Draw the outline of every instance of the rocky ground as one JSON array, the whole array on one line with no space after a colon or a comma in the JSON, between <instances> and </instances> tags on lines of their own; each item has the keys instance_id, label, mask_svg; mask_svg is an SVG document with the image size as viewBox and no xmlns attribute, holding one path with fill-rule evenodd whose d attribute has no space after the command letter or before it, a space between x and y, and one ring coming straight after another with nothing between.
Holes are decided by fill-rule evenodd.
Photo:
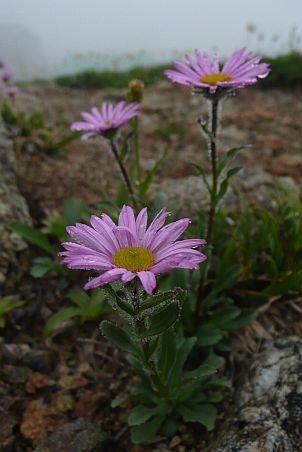
<instances>
[{"instance_id":1,"label":"rocky ground","mask_svg":"<svg viewBox=\"0 0 302 452\"><path fill-rule=\"evenodd\" d=\"M133 377L123 355L101 338L95 324L78 325L74 322L69 323L51 339L41 342L41 332L47 318L61 306L61 290L55 277L34 281L24 274L16 287L9 286L8 294L25 298L26 304L12 316L8 316L5 337L0 338L0 392L2 401L0 411L0 442L3 452L24 451L48 452L57 451L86 452L99 450L140 452L155 451L197 452L206 449L212 452L295 451L296 443L289 447L295 424L288 422L291 415L300 416L301 384L297 375L301 357L301 345L298 339L285 342L274 342L279 336L302 335L301 300L262 307L257 320L233 337L234 353L228 364L229 376L237 386L242 379L243 385L232 410L238 422L229 428L227 407L222 408L217 430L210 434L192 425L182 426L176 436L169 440L159 437L147 446L130 446L127 426L128 404L113 410L109 401L124 394ZM237 96L225 100L223 107L220 151L244 144L253 144L236 160L246 168L236 181L242 191L253 200L264 204L268 193L279 182L286 188L300 192L300 176L302 168L302 93L252 88L240 91ZM164 82L146 89L141 124L143 164L146 171L166 148L170 152L160 171L153 194L159 188L172 201L179 200L185 213L193 198L204 201L206 194L188 161L194 161L209 168L206 145L197 123L197 118L206 116L207 104L200 97L191 95L188 90ZM65 198L75 196L83 199L93 208L102 198L105 189L111 194L116 190L119 180L110 154L103 144L95 140L84 142L77 140L67 147L65 158L57 159L29 146L16 148L17 181L34 221L39 221L53 208L60 209ZM125 91L80 91L63 88L50 84L41 85L35 84L24 87L16 102L19 109L29 113L39 109L45 111L48 123L59 128L78 119L79 113L106 100L116 101L125 95ZM254 414L259 408L257 374L263 387L267 392L268 408L262 412L264 427L256 422ZM244 432L252 431L253 440L247 449L236 449ZM286 380L284 368L289 368L292 376L283 393L277 397L278 389ZM219 434L224 424L234 448L228 448ZM286 412L278 407L284 398L292 404ZM278 432L283 439L274 443L269 435ZM273 350L276 361L269 360L267 350ZM274 423L271 418L282 413L282 421ZM258 360L267 370L266 374L257 369ZM20 247L20 263L28 251ZM233 193L230 189L227 202L232 203ZM233 394L229 395L227 404L232 402ZM288 349L296 359L290 360ZM296 439L301 437L300 429L295 435ZM288 425L288 438L283 430Z\"/></svg>"}]
</instances>

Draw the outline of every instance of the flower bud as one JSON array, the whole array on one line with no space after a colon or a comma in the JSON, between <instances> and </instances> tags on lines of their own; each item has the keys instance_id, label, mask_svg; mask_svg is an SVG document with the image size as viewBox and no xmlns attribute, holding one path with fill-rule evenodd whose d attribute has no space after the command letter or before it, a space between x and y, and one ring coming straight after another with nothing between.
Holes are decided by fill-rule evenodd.
<instances>
[{"instance_id":1,"label":"flower bud","mask_svg":"<svg viewBox=\"0 0 302 452\"><path fill-rule=\"evenodd\" d=\"M144 84L141 80L135 79L134 79L129 82L128 86L127 99L128 102L142 102L143 98L143 94Z\"/></svg>"}]
</instances>

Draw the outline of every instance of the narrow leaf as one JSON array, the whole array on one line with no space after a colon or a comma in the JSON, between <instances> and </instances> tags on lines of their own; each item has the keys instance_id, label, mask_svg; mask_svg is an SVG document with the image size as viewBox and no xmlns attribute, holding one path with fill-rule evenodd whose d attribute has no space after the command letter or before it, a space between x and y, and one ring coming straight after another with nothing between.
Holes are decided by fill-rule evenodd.
<instances>
[{"instance_id":1,"label":"narrow leaf","mask_svg":"<svg viewBox=\"0 0 302 452\"><path fill-rule=\"evenodd\" d=\"M8 312L24 304L24 301L19 300L5 299L1 299L0 302L0 316L1 316L7 312Z\"/></svg>"},{"instance_id":2,"label":"narrow leaf","mask_svg":"<svg viewBox=\"0 0 302 452\"><path fill-rule=\"evenodd\" d=\"M176 340L175 333L171 327L170 329L164 332L161 338L160 342L161 346L159 355L157 363L157 367L161 378L165 382L168 376L175 361L176 357Z\"/></svg>"},{"instance_id":3,"label":"narrow leaf","mask_svg":"<svg viewBox=\"0 0 302 452\"><path fill-rule=\"evenodd\" d=\"M156 407L151 408L143 406L144 405L140 405L138 406L132 410L128 418L128 424L131 426L140 425L146 422L147 421L158 412L158 408Z\"/></svg>"},{"instance_id":4,"label":"narrow leaf","mask_svg":"<svg viewBox=\"0 0 302 452\"><path fill-rule=\"evenodd\" d=\"M131 428L131 438L132 442L136 444L138 443L142 443L152 438L156 434L164 420L166 416L162 415L157 415L154 419L139 426L135 426Z\"/></svg>"},{"instance_id":5,"label":"narrow leaf","mask_svg":"<svg viewBox=\"0 0 302 452\"><path fill-rule=\"evenodd\" d=\"M23 223L18 222L14 222L10 224L10 228L26 240L51 254L56 254L57 250L51 246L47 238L43 233L31 226Z\"/></svg>"},{"instance_id":6,"label":"narrow leaf","mask_svg":"<svg viewBox=\"0 0 302 452\"><path fill-rule=\"evenodd\" d=\"M103 335L107 337L112 343L124 351L133 354L137 354L137 348L133 342L128 334L121 328L108 321L103 321L100 326L100 329Z\"/></svg>"},{"instance_id":7,"label":"narrow leaf","mask_svg":"<svg viewBox=\"0 0 302 452\"><path fill-rule=\"evenodd\" d=\"M213 325L209 324L204 324L206 325L203 325L198 328L197 337L197 343L198 345L203 347L207 346L214 345L220 341L222 337L222 333L221 330Z\"/></svg>"},{"instance_id":8,"label":"narrow leaf","mask_svg":"<svg viewBox=\"0 0 302 452\"><path fill-rule=\"evenodd\" d=\"M191 164L195 169L200 176L201 174L201 176L206 187L210 195L212 194L212 190L209 183L207 179L207 175L203 167L195 163L191 162L190 162Z\"/></svg>"},{"instance_id":9,"label":"narrow leaf","mask_svg":"<svg viewBox=\"0 0 302 452\"><path fill-rule=\"evenodd\" d=\"M157 160L152 168L148 173L142 183L140 187L140 195L144 196L146 194L149 189L152 182L160 166L165 159L168 153L168 150L165 150L161 157Z\"/></svg>"},{"instance_id":10,"label":"narrow leaf","mask_svg":"<svg viewBox=\"0 0 302 452\"><path fill-rule=\"evenodd\" d=\"M217 171L219 176L228 163L242 150L247 148L251 146L242 146L240 147L233 148L229 150L228 150L224 157L221 160Z\"/></svg>"},{"instance_id":11,"label":"narrow leaf","mask_svg":"<svg viewBox=\"0 0 302 452\"><path fill-rule=\"evenodd\" d=\"M213 430L217 413L215 406L211 404L201 404L195 405L189 404L191 405L181 405L176 409L183 418L185 422L198 422L205 426L209 431Z\"/></svg>"},{"instance_id":12,"label":"narrow leaf","mask_svg":"<svg viewBox=\"0 0 302 452\"><path fill-rule=\"evenodd\" d=\"M82 219L82 216L85 210L85 205L83 201L83 200L76 198L69 198L64 201L63 206L63 212L64 220L65 218L67 224L74 224Z\"/></svg>"},{"instance_id":13,"label":"narrow leaf","mask_svg":"<svg viewBox=\"0 0 302 452\"><path fill-rule=\"evenodd\" d=\"M81 312L79 308L74 307L70 307L61 310L52 316L47 322L44 328L43 332L44 336L47 336L53 331L62 323L67 320L73 317L82 315L81 314Z\"/></svg>"},{"instance_id":14,"label":"narrow leaf","mask_svg":"<svg viewBox=\"0 0 302 452\"><path fill-rule=\"evenodd\" d=\"M180 312L180 307L178 302L173 302L166 306L158 312L149 316L149 325L141 337L145 338L161 334L169 328L175 323L179 316Z\"/></svg>"}]
</instances>

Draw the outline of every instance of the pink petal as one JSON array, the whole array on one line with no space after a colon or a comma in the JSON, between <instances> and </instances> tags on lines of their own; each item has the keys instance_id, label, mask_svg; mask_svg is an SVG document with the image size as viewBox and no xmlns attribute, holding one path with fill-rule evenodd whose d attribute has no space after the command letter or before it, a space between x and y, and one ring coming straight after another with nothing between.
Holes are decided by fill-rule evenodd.
<instances>
[{"instance_id":1,"label":"pink petal","mask_svg":"<svg viewBox=\"0 0 302 452\"><path fill-rule=\"evenodd\" d=\"M138 241L141 242L145 234L147 225L148 216L147 212L147 208L143 208L139 213L136 220L136 229Z\"/></svg>"},{"instance_id":2,"label":"pink petal","mask_svg":"<svg viewBox=\"0 0 302 452\"><path fill-rule=\"evenodd\" d=\"M85 290L93 289L94 288L99 287L108 283L116 280L120 278L123 274L127 272L127 270L125 269L119 268L115 268L113 269L108 271L103 274L102 275L91 279L84 287Z\"/></svg>"},{"instance_id":3,"label":"pink petal","mask_svg":"<svg viewBox=\"0 0 302 452\"><path fill-rule=\"evenodd\" d=\"M135 278L137 276L136 273L130 272L132 271L127 271L127 272L123 274L121 278L123 282L129 282Z\"/></svg>"},{"instance_id":4,"label":"pink petal","mask_svg":"<svg viewBox=\"0 0 302 452\"><path fill-rule=\"evenodd\" d=\"M151 295L153 291L156 286L156 279L154 274L150 271L140 271L142 272L138 272L137 275L139 278L146 292L150 295Z\"/></svg>"}]
</instances>

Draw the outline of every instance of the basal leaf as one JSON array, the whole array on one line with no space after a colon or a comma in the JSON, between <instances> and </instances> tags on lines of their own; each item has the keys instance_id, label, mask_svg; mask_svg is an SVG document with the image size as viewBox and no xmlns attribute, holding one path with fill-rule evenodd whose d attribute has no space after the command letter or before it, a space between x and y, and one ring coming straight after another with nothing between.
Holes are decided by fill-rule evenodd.
<instances>
[{"instance_id":1,"label":"basal leaf","mask_svg":"<svg viewBox=\"0 0 302 452\"><path fill-rule=\"evenodd\" d=\"M138 443L142 443L152 438L156 434L164 420L166 416L162 415L157 415L151 420L141 425L132 427L131 430L131 438L132 442L136 444Z\"/></svg>"},{"instance_id":2,"label":"basal leaf","mask_svg":"<svg viewBox=\"0 0 302 452\"><path fill-rule=\"evenodd\" d=\"M196 422L200 423L206 427L209 431L213 430L217 413L216 407L211 404L195 404L197 405L189 404L177 406L177 411L183 418L185 422Z\"/></svg>"}]
</instances>

